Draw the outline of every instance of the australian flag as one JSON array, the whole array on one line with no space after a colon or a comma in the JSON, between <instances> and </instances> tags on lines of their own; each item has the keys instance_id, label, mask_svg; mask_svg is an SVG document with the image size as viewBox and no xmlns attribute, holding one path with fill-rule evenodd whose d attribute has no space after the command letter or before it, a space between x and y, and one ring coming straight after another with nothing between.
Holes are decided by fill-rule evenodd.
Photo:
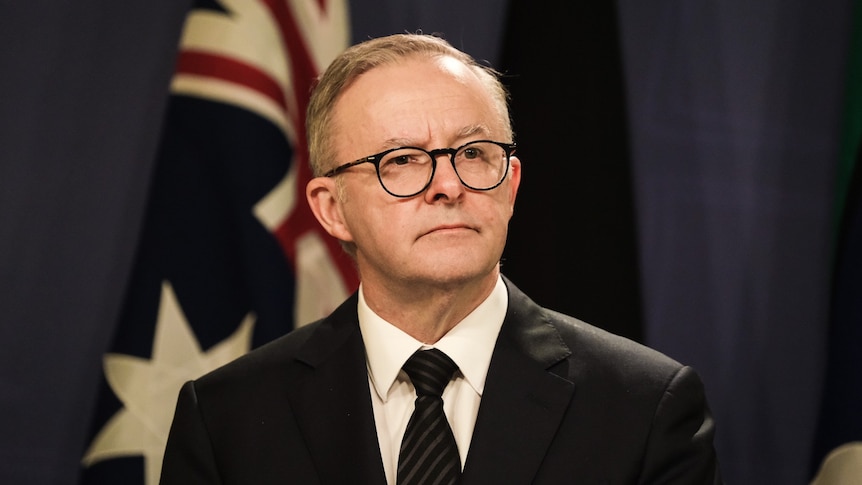
<instances>
[{"instance_id":1,"label":"australian flag","mask_svg":"<svg viewBox=\"0 0 862 485\"><path fill-rule=\"evenodd\" d=\"M94 418L91 438L83 451L81 483L157 484L165 445L180 385L233 359L255 347L328 313L359 284L350 260L316 222L306 203L304 187L310 177L305 142L304 115L311 83L330 60L348 45L347 0L211 0L196 2L185 23L157 161L135 263L110 352L104 356L104 380Z\"/></svg>"}]
</instances>

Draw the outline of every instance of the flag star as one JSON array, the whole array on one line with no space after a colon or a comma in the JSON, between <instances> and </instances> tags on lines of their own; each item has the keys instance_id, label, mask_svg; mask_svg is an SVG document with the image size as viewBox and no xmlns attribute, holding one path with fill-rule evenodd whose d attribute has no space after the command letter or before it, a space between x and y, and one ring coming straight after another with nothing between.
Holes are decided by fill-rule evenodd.
<instances>
[{"instance_id":1,"label":"flag star","mask_svg":"<svg viewBox=\"0 0 862 485\"><path fill-rule=\"evenodd\" d=\"M152 485L158 484L165 447L180 387L186 382L235 359L250 350L254 316L249 313L230 337L205 352L201 348L181 309L170 283L163 282L151 360L123 354L107 354L104 359L105 378L124 406L104 426L92 443L82 460L83 466L89 466L100 461L119 457L142 455L145 460L145 484Z\"/></svg>"}]
</instances>

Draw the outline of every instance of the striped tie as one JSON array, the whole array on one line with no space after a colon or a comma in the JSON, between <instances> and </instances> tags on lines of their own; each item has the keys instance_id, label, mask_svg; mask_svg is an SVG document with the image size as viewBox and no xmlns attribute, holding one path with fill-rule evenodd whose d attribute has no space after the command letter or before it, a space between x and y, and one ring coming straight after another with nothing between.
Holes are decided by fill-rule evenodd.
<instances>
[{"instance_id":1,"label":"striped tie","mask_svg":"<svg viewBox=\"0 0 862 485\"><path fill-rule=\"evenodd\" d=\"M457 368L456 364L444 353L436 349L420 350L413 354L403 367L413 383L417 393L414 411L407 426L400 449L397 474L397 485L450 485L457 484L461 473L460 459L454 437L443 410L442 393Z\"/></svg>"}]
</instances>

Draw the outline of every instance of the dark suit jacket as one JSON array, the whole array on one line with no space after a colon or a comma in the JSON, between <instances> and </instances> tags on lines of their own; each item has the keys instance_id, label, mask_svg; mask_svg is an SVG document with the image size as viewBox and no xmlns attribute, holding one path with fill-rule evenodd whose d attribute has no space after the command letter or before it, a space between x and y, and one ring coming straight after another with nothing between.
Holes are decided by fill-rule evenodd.
<instances>
[{"instance_id":1,"label":"dark suit jacket","mask_svg":"<svg viewBox=\"0 0 862 485\"><path fill-rule=\"evenodd\" d=\"M509 307L494 351L461 484L713 484L721 482L713 442L714 426L699 377L690 369L652 350L536 304L507 280ZM385 478L377 442L363 344L357 320L357 298L355 294L328 317L290 333L185 386L180 394L162 468L161 484L385 484Z\"/></svg>"}]
</instances>

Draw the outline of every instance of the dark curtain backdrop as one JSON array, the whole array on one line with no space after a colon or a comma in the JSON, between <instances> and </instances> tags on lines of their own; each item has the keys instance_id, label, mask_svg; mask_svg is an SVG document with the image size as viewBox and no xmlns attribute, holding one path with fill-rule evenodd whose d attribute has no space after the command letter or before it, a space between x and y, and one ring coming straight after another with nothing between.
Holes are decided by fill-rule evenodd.
<instances>
[{"instance_id":1,"label":"dark curtain backdrop","mask_svg":"<svg viewBox=\"0 0 862 485\"><path fill-rule=\"evenodd\" d=\"M849 1L684 3L622 1L589 7L577 2L352 0L353 39L408 30L437 31L458 46L507 73L525 176L503 269L540 303L651 344L701 371L718 421L719 450L727 483L805 484L823 366L826 329L830 220L849 27ZM189 2L158 0L145 4L86 0L75 2L0 2L0 225L0 483L74 484L101 372L101 358L110 341L137 242L179 31Z\"/></svg>"},{"instance_id":2,"label":"dark curtain backdrop","mask_svg":"<svg viewBox=\"0 0 862 485\"><path fill-rule=\"evenodd\" d=\"M20 1L0 0L0 295L0 484L70 484L75 482L101 371L102 356L110 340L134 254L180 29L189 1L114 2L103 0L68 2L44 0Z\"/></svg>"},{"instance_id":3,"label":"dark curtain backdrop","mask_svg":"<svg viewBox=\"0 0 862 485\"><path fill-rule=\"evenodd\" d=\"M728 484L806 484L821 384L827 322L834 177L838 162L846 58L850 37L850 0L804 1L644 2L626 0L619 2L629 109L647 343L701 370L718 424L718 443Z\"/></svg>"}]
</instances>

